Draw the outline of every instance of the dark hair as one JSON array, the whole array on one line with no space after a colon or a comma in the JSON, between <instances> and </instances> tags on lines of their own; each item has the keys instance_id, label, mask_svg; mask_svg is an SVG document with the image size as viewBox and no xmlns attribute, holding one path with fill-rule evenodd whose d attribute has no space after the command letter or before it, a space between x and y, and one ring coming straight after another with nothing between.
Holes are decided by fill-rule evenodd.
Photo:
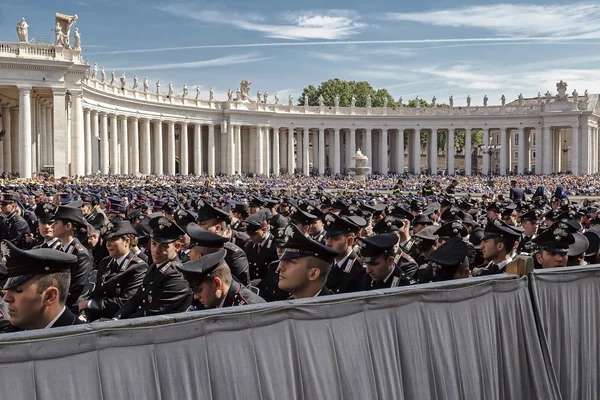
<instances>
[{"instance_id":1,"label":"dark hair","mask_svg":"<svg viewBox=\"0 0 600 400\"><path fill-rule=\"evenodd\" d=\"M511 253L514 247L514 243L515 243L514 239L513 239L506 237L497 237L492 239L495 241L493 242L497 244L499 243L503 243L507 254Z\"/></svg>"},{"instance_id":2,"label":"dark hair","mask_svg":"<svg viewBox=\"0 0 600 400\"><path fill-rule=\"evenodd\" d=\"M231 285L232 279L232 274L230 269L226 262L222 262L217 268L213 270L208 278L203 281L211 281L215 279L213 278L218 278L222 281L227 285Z\"/></svg>"},{"instance_id":3,"label":"dark hair","mask_svg":"<svg viewBox=\"0 0 600 400\"><path fill-rule=\"evenodd\" d=\"M71 278L70 272L60 272L46 275L41 275L37 280L38 289L38 293L40 293L52 286L56 287L59 291L59 304L64 305L66 301L68 295Z\"/></svg>"},{"instance_id":4,"label":"dark hair","mask_svg":"<svg viewBox=\"0 0 600 400\"><path fill-rule=\"evenodd\" d=\"M309 259L308 268L315 268L319 269L321 279L325 279L326 280L330 271L331 267L332 264L322 259L313 256L309 256L308 259Z\"/></svg>"}]
</instances>

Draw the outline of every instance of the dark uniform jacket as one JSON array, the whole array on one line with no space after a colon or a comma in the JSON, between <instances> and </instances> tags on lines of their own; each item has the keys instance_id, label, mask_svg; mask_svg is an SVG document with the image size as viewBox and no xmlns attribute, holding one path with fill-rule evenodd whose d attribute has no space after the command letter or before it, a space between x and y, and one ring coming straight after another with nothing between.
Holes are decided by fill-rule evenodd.
<instances>
[{"instance_id":1,"label":"dark uniform jacket","mask_svg":"<svg viewBox=\"0 0 600 400\"><path fill-rule=\"evenodd\" d=\"M68 254L72 254L77 256L77 262L71 268L71 281L68 296L66 302L66 306L69 307L73 306L89 294L86 290L90 274L93 269L93 260L91 255L87 249L83 246L77 238L74 238L72 242L64 250L61 246L59 250L63 251Z\"/></svg>"},{"instance_id":2,"label":"dark uniform jacket","mask_svg":"<svg viewBox=\"0 0 600 400\"><path fill-rule=\"evenodd\" d=\"M246 245L245 251L249 263L250 279L253 280L259 280L263 278L266 272L267 266L272 262L278 259L276 246L273 235L269 233L266 239L258 245L251 242Z\"/></svg>"},{"instance_id":3,"label":"dark uniform jacket","mask_svg":"<svg viewBox=\"0 0 600 400\"><path fill-rule=\"evenodd\" d=\"M108 218L106 214L96 205L89 214L85 216L86 221L91 225L96 228L101 228L106 226L108 222Z\"/></svg>"},{"instance_id":4,"label":"dark uniform jacket","mask_svg":"<svg viewBox=\"0 0 600 400\"><path fill-rule=\"evenodd\" d=\"M395 265L392 274L384 280L378 281L373 281L369 275L365 275L362 281L360 286L361 290L370 290L392 288L396 287L405 286L412 284L412 280L404 273L398 265Z\"/></svg>"},{"instance_id":5,"label":"dark uniform jacket","mask_svg":"<svg viewBox=\"0 0 600 400\"><path fill-rule=\"evenodd\" d=\"M68 326L85 324L80 320L72 313L68 307L66 307L65 310L59 318L48 328L54 328ZM19 332L22 330L16 327L9 324L4 323L0 325L0 333L8 333Z\"/></svg>"},{"instance_id":6,"label":"dark uniform jacket","mask_svg":"<svg viewBox=\"0 0 600 400\"><path fill-rule=\"evenodd\" d=\"M233 280L225 299L222 307L228 307L244 305L250 304L254 304L265 303L264 299L257 295L249 289L240 284Z\"/></svg>"},{"instance_id":7,"label":"dark uniform jacket","mask_svg":"<svg viewBox=\"0 0 600 400\"><path fill-rule=\"evenodd\" d=\"M2 223L0 231L0 240L6 239L19 248L23 248L25 241L25 235L31 232L28 224L24 218L15 212L10 215L6 216L2 219Z\"/></svg>"},{"instance_id":8,"label":"dark uniform jacket","mask_svg":"<svg viewBox=\"0 0 600 400\"><path fill-rule=\"evenodd\" d=\"M249 263L245 252L239 247L235 244L231 242L225 242L224 247L227 252L224 259L230 268L232 274L235 280L244 285L249 285L250 280L249 269Z\"/></svg>"},{"instance_id":9,"label":"dark uniform jacket","mask_svg":"<svg viewBox=\"0 0 600 400\"><path fill-rule=\"evenodd\" d=\"M92 301L90 309L86 313L90 321L102 318L112 318L137 291L142 284L149 267L141 258L137 257L132 253L129 253L119 266L116 260L108 256L100 262L94 289L90 294L88 299Z\"/></svg>"},{"instance_id":10,"label":"dark uniform jacket","mask_svg":"<svg viewBox=\"0 0 600 400\"><path fill-rule=\"evenodd\" d=\"M23 210L23 218L29 226L30 232L36 232L38 227L38 221L37 217L33 211L29 210Z\"/></svg>"},{"instance_id":11,"label":"dark uniform jacket","mask_svg":"<svg viewBox=\"0 0 600 400\"><path fill-rule=\"evenodd\" d=\"M395 256L395 263L408 278L412 278L418 269L418 265L412 256L406 253L399 248ZM419 251L417 246L411 246L411 252L416 252L415 256L418 256Z\"/></svg>"},{"instance_id":12,"label":"dark uniform jacket","mask_svg":"<svg viewBox=\"0 0 600 400\"><path fill-rule=\"evenodd\" d=\"M365 275L366 271L362 263L358 259L358 257L354 251L352 251L342 265L338 265L335 261L331 268L330 272L328 276L326 286L333 294L344 293L349 293L359 291L361 282Z\"/></svg>"},{"instance_id":13,"label":"dark uniform jacket","mask_svg":"<svg viewBox=\"0 0 600 400\"><path fill-rule=\"evenodd\" d=\"M509 198L515 202L521 200L525 200L525 194L522 188L518 187L511 187L509 193Z\"/></svg>"},{"instance_id":14,"label":"dark uniform jacket","mask_svg":"<svg viewBox=\"0 0 600 400\"><path fill-rule=\"evenodd\" d=\"M192 294L188 283L177 269L177 265L180 265L180 261L176 258L160 265L153 264L150 266L141 286L132 298L126 302L122 308L118 311L115 317L120 319L133 318L182 312L186 311L191 304Z\"/></svg>"},{"instance_id":15,"label":"dark uniform jacket","mask_svg":"<svg viewBox=\"0 0 600 400\"><path fill-rule=\"evenodd\" d=\"M97 243L95 247L94 247L90 250L92 255L94 264L93 269L97 270L100 263L103 259L109 256L108 250L107 250L105 241L101 238L100 238Z\"/></svg>"},{"instance_id":16,"label":"dark uniform jacket","mask_svg":"<svg viewBox=\"0 0 600 400\"><path fill-rule=\"evenodd\" d=\"M232 242L236 245L242 249L246 249L245 248L251 241L249 235L245 232L234 230L232 230L232 234L230 240Z\"/></svg>"},{"instance_id":17,"label":"dark uniform jacket","mask_svg":"<svg viewBox=\"0 0 600 400\"><path fill-rule=\"evenodd\" d=\"M259 295L268 302L271 302L285 300L290 297L290 293L283 290L278 287L279 275L278 268L281 261L277 260L268 265L264 276L260 282L256 286L259 290L258 296Z\"/></svg>"},{"instance_id":18,"label":"dark uniform jacket","mask_svg":"<svg viewBox=\"0 0 600 400\"><path fill-rule=\"evenodd\" d=\"M532 237L523 235L523 236L517 248L517 254L526 253L531 254L534 252L532 240L535 236Z\"/></svg>"}]
</instances>

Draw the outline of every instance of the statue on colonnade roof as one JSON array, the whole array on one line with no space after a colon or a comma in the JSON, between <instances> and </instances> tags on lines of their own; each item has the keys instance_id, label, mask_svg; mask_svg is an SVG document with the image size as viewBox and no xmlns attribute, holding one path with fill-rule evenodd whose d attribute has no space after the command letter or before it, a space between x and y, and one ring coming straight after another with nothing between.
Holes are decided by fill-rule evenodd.
<instances>
[{"instance_id":1,"label":"statue on colonnade roof","mask_svg":"<svg viewBox=\"0 0 600 400\"><path fill-rule=\"evenodd\" d=\"M28 43L28 27L29 27L25 20L25 18L21 18L20 22L18 23L16 27L16 31L19 41L19 42L23 42Z\"/></svg>"}]
</instances>

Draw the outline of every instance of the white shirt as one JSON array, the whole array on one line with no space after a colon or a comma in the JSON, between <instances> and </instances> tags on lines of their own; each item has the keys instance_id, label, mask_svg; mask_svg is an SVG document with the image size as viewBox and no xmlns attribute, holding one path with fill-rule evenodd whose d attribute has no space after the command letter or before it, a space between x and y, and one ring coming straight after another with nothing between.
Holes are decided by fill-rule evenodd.
<instances>
[{"instance_id":1,"label":"white shirt","mask_svg":"<svg viewBox=\"0 0 600 400\"><path fill-rule=\"evenodd\" d=\"M64 252L66 252L69 247L74 240L74 239L75 238L71 239L67 245L61 247L61 250Z\"/></svg>"},{"instance_id":2,"label":"white shirt","mask_svg":"<svg viewBox=\"0 0 600 400\"><path fill-rule=\"evenodd\" d=\"M115 260L114 258L112 259L116 261L118 266L121 266L126 257L127 257L128 253L123 256Z\"/></svg>"},{"instance_id":3,"label":"white shirt","mask_svg":"<svg viewBox=\"0 0 600 400\"><path fill-rule=\"evenodd\" d=\"M46 329L51 328L54 324L62 315L65 312L66 308L64 305L60 313L44 328Z\"/></svg>"},{"instance_id":4,"label":"white shirt","mask_svg":"<svg viewBox=\"0 0 600 400\"><path fill-rule=\"evenodd\" d=\"M350 251L341 261L337 262L336 263L339 268L342 268L345 263L349 257L351 253Z\"/></svg>"}]
</instances>

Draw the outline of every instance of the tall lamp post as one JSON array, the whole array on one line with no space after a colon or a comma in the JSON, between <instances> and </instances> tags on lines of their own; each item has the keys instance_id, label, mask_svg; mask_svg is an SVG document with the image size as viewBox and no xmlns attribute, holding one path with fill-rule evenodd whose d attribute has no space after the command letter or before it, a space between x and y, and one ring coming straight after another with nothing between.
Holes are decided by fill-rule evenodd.
<instances>
[{"instance_id":1,"label":"tall lamp post","mask_svg":"<svg viewBox=\"0 0 600 400\"><path fill-rule=\"evenodd\" d=\"M492 159L494 155L499 153L501 146L500 144L490 144L486 145L480 145L480 147L483 153L488 155L489 157L489 163L488 176L492 176ZM490 135L488 143L491 143L492 139Z\"/></svg>"},{"instance_id":2,"label":"tall lamp post","mask_svg":"<svg viewBox=\"0 0 600 400\"><path fill-rule=\"evenodd\" d=\"M564 163L563 173L566 173L567 167L568 166L567 159L567 154L569 150L567 141L566 139L563 141L562 148Z\"/></svg>"}]
</instances>

